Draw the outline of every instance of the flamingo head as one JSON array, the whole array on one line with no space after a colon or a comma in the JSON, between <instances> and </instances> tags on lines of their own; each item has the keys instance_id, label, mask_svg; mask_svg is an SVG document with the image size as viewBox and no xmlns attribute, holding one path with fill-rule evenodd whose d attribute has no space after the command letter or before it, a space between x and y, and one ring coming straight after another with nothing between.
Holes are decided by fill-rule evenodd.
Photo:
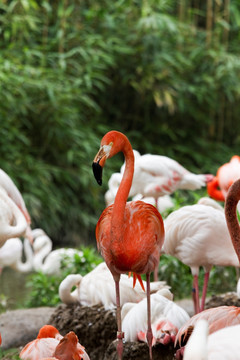
<instances>
[{"instance_id":1,"label":"flamingo head","mask_svg":"<svg viewBox=\"0 0 240 360\"><path fill-rule=\"evenodd\" d=\"M39 331L37 338L39 339L42 338L58 338L60 334L59 333L59 332L54 326L50 325L44 325ZM59 341L61 337L62 339L62 336L60 336Z\"/></svg>"},{"instance_id":2,"label":"flamingo head","mask_svg":"<svg viewBox=\"0 0 240 360\"><path fill-rule=\"evenodd\" d=\"M120 132L116 131L111 131L104 135L102 139L100 148L94 159L92 166L94 175L99 185L102 185L102 169L104 166L107 159L112 157L119 152L122 151L125 145L128 144L131 146L126 136Z\"/></svg>"}]
</instances>

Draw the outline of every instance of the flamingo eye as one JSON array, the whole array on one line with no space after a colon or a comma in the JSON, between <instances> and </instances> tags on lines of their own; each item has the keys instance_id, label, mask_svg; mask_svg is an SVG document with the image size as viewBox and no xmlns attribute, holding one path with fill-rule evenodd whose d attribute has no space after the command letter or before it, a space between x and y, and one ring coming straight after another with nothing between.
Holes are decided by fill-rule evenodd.
<instances>
[{"instance_id":1,"label":"flamingo eye","mask_svg":"<svg viewBox=\"0 0 240 360\"><path fill-rule=\"evenodd\" d=\"M103 150L106 156L107 159L109 155L113 144L113 142L110 142L109 145L103 145Z\"/></svg>"}]
</instances>

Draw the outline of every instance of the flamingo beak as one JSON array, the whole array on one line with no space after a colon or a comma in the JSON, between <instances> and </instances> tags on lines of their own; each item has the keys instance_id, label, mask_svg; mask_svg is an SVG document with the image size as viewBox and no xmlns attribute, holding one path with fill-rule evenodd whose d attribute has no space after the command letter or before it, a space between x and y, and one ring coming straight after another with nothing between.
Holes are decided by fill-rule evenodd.
<instances>
[{"instance_id":1,"label":"flamingo beak","mask_svg":"<svg viewBox=\"0 0 240 360\"><path fill-rule=\"evenodd\" d=\"M110 145L105 145L101 146L99 150L94 159L92 166L94 175L96 180L99 185L102 185L102 170L105 164L105 162L109 155L112 146L112 142Z\"/></svg>"},{"instance_id":2,"label":"flamingo beak","mask_svg":"<svg viewBox=\"0 0 240 360\"><path fill-rule=\"evenodd\" d=\"M99 185L102 185L102 168L100 164L99 165L99 161L97 162L93 162L92 165L93 173L96 180Z\"/></svg>"}]
</instances>

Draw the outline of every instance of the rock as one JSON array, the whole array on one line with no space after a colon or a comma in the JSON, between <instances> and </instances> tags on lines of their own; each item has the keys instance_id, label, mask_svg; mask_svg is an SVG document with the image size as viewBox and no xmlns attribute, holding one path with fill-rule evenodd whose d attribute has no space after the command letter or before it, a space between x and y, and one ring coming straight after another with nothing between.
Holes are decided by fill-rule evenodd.
<instances>
[{"instance_id":1,"label":"rock","mask_svg":"<svg viewBox=\"0 0 240 360\"><path fill-rule=\"evenodd\" d=\"M0 315L0 330L2 337L2 349L5 350L11 348L22 346L36 338L39 330L43 325L47 324L51 316L55 309L51 307L38 307L40 308L23 309L8 311Z\"/></svg>"}]
</instances>

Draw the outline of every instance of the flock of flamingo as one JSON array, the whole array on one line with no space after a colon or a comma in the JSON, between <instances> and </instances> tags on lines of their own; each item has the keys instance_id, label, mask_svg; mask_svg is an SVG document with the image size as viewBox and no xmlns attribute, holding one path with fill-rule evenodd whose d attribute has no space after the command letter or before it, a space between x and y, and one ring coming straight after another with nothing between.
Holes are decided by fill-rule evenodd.
<instances>
[{"instance_id":1,"label":"flock of flamingo","mask_svg":"<svg viewBox=\"0 0 240 360\"><path fill-rule=\"evenodd\" d=\"M216 175L192 173L172 159L164 156L146 154L141 156L131 145L127 137L118 131L109 131L101 140L100 148L93 161L93 172L98 184L102 185L102 170L107 160L120 152L124 153L125 161L119 173L113 174L109 181L109 188L105 196L107 206L103 211L96 226L96 234L97 246L105 261L87 275L73 274L67 276L59 286L59 295L62 302L68 304L76 303L89 306L101 304L107 309L116 309L117 329L117 360L123 359L124 341L145 341L149 348L149 359L153 360L152 347L158 343L165 344L173 343L177 348L176 359L193 360L240 359L240 343L236 340L240 335L240 308L233 306L223 306L204 310L209 276L212 266L240 266L240 232L237 214L237 206L240 199L240 157L235 155L229 162L220 167ZM52 251L52 242L42 229L30 229L31 220L20 192L6 173L0 170L0 267L11 266L20 271L41 270L47 273L58 273L62 255L66 250L70 257L76 249L60 249ZM52 325L45 325L39 331L37 338L26 345L20 352L20 360L63 360L90 359L73 330L63 337ZM160 254L168 254L176 257L190 268L193 278L193 289L192 293L195 314L191 319L187 312L175 303L169 286L163 281L158 281L158 268L161 264ZM178 189L194 190L206 186L210 197L201 198L197 204L182 207L171 212L164 220L160 213L174 206L171 194ZM198 282L199 268L204 267L205 272L201 300ZM26 263L21 262L21 254L23 245L26 253ZM225 210L217 201L225 201ZM154 272L154 281L150 282L150 274ZM13 261L7 255L10 247ZM146 275L146 282L141 279L142 273ZM18 237L24 237L24 246Z\"/></svg>"}]
</instances>

